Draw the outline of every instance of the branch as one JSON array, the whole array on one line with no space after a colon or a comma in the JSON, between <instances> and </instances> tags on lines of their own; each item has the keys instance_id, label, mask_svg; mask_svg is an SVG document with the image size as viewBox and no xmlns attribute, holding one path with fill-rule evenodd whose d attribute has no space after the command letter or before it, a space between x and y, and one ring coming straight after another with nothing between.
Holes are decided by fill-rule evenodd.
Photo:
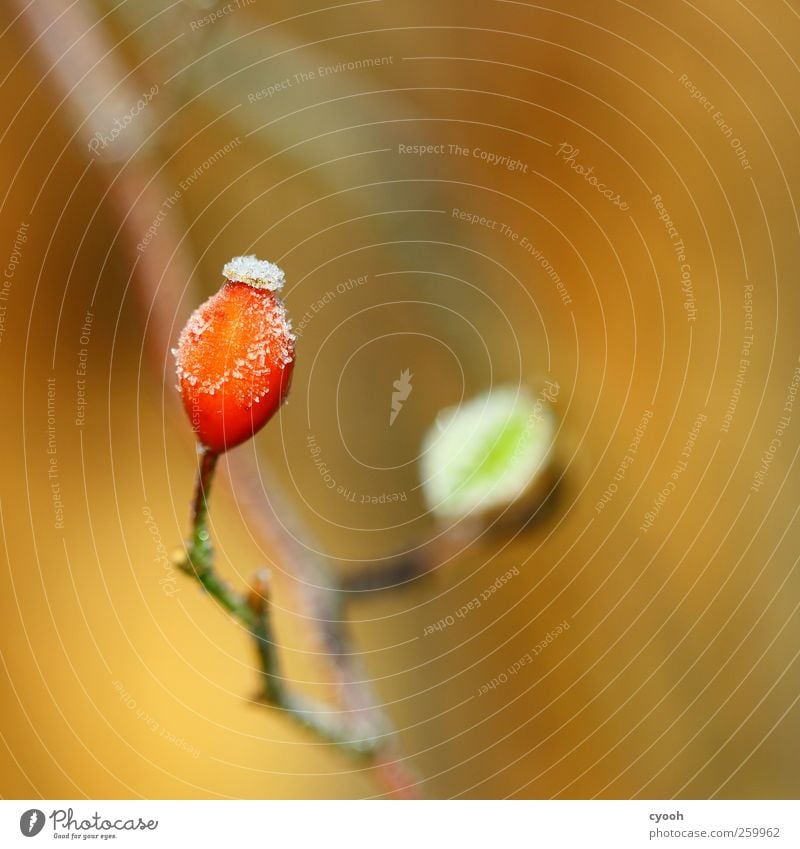
<instances>
[{"instance_id":1,"label":"branch","mask_svg":"<svg viewBox=\"0 0 800 849\"><path fill-rule=\"evenodd\" d=\"M208 528L208 498L219 455L207 449L202 451L195 492L192 515L192 530L184 556L176 563L180 569L198 582L211 597L246 628L253 639L263 678L263 703L283 711L322 739L339 747L350 754L359 756L372 755L380 748L383 729L375 729L373 734L364 734L361 725L342 718L330 708L292 690L281 673L276 641L273 634L267 577L264 572L257 576L255 585L248 595L238 593L218 575L214 567L214 555Z\"/></svg>"}]
</instances>

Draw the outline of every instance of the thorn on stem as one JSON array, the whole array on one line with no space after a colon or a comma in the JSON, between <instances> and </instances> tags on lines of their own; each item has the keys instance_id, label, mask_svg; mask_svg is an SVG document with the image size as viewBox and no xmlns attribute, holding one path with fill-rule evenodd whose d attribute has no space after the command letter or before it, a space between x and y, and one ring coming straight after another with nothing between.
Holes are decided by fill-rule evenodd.
<instances>
[{"instance_id":1,"label":"thorn on stem","mask_svg":"<svg viewBox=\"0 0 800 849\"><path fill-rule=\"evenodd\" d=\"M262 568L254 576L248 596L248 604L250 608L256 616L262 617L266 611L266 607L270 600L271 594L271 575L268 569Z\"/></svg>"}]
</instances>

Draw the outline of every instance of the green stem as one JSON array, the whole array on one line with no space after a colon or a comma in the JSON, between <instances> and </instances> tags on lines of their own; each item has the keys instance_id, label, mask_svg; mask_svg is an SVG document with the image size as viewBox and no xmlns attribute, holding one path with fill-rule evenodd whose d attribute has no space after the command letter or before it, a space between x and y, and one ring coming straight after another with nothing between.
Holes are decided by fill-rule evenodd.
<instances>
[{"instance_id":1,"label":"green stem","mask_svg":"<svg viewBox=\"0 0 800 849\"><path fill-rule=\"evenodd\" d=\"M214 569L214 555L208 527L208 496L219 457L217 453L203 448L196 486L192 514L192 532L187 549L187 559L184 564L184 571L196 578L206 591L228 611L252 631L256 624L255 617L247 601L228 584L220 578Z\"/></svg>"},{"instance_id":2,"label":"green stem","mask_svg":"<svg viewBox=\"0 0 800 849\"><path fill-rule=\"evenodd\" d=\"M355 733L355 729L344 722L329 708L290 690L281 673L277 647L273 637L270 606L265 585L260 593L254 593L249 597L239 593L218 575L214 568L214 555L208 527L208 498L219 456L216 452L203 448L197 479L192 514L192 532L186 548L186 556L179 565L184 572L197 580L210 596L247 628L255 643L264 683L264 702L276 708L282 710L323 739L355 755L373 755L382 742L378 735Z\"/></svg>"},{"instance_id":3,"label":"green stem","mask_svg":"<svg viewBox=\"0 0 800 849\"><path fill-rule=\"evenodd\" d=\"M269 601L264 598L259 615L255 615L254 623L250 630L255 641L264 680L265 697L268 703L278 706L283 706L285 699L285 682L280 673L280 664L277 653L277 648L272 636L270 609Z\"/></svg>"}]
</instances>

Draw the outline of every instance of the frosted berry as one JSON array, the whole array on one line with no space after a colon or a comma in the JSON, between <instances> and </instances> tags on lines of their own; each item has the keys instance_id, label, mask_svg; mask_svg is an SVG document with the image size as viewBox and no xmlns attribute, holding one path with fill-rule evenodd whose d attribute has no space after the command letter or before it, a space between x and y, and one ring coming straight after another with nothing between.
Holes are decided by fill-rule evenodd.
<instances>
[{"instance_id":1,"label":"frosted berry","mask_svg":"<svg viewBox=\"0 0 800 849\"><path fill-rule=\"evenodd\" d=\"M295 357L295 338L283 304L277 293L284 284L284 273L275 265L250 255L233 259L222 268L225 281L220 290L195 310L181 333L175 354L182 401L199 441L208 449L220 453L247 440L265 425L281 404L289 388Z\"/></svg>"}]
</instances>

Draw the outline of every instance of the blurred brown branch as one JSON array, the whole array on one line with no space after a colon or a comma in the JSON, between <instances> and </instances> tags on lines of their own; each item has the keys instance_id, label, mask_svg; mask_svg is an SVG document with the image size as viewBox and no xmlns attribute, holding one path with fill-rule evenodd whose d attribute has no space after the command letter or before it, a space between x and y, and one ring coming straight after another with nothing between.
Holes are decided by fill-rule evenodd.
<instances>
[{"instance_id":1,"label":"blurred brown branch","mask_svg":"<svg viewBox=\"0 0 800 849\"><path fill-rule=\"evenodd\" d=\"M349 642L341 592L323 564L312 559L285 529L291 508L281 504L281 522L274 515L275 498L266 504L251 457L242 453L229 458L227 468L234 488L253 525L285 564L279 579L289 583L279 589L290 591L301 613L313 629L328 670L352 725L383 730L370 756L377 776L389 795L410 798L417 796L419 782L397 749L391 727ZM132 277L147 321L147 342L161 365L172 342L175 315L180 314L190 286L193 257L173 213L159 222L158 238L151 241L145 251L137 251L137 242L157 218L169 192L162 179L160 158L153 156L160 125L157 102L152 104L153 116L141 115L125 127L124 144L115 147L115 158L97 162L107 177L106 197L111 200L119 216L118 238L131 257L131 269L120 276ZM141 94L129 81L130 75L103 34L103 18L93 18L90 4L73 3L65 8L52 0L30 4L16 0L18 11L29 30L45 73L58 89L76 127L74 138L88 145L97 133L106 132L121 115L130 114Z\"/></svg>"}]
</instances>

